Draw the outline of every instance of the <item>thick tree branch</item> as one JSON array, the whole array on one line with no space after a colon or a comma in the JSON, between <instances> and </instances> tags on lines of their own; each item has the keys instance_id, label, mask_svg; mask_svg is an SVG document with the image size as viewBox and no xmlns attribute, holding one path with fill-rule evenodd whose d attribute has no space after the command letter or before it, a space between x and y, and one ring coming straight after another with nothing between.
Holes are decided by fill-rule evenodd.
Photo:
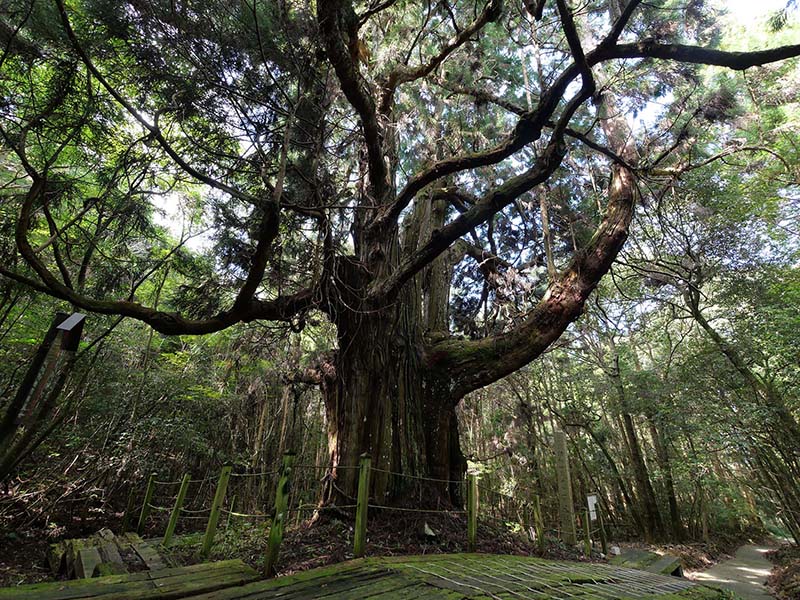
<instances>
[{"instance_id":1,"label":"thick tree branch","mask_svg":"<svg viewBox=\"0 0 800 600\"><path fill-rule=\"evenodd\" d=\"M637 43L621 44L599 48L592 58L593 61L598 62L615 59L655 58L693 64L712 65L725 67L735 70L741 70L795 57L800 56L800 44L784 46L767 50L744 52L733 52L679 44L666 44L651 40L646 40Z\"/></svg>"},{"instance_id":2,"label":"thick tree branch","mask_svg":"<svg viewBox=\"0 0 800 600\"><path fill-rule=\"evenodd\" d=\"M590 66L587 62L572 14L565 0L556 0L557 5L564 33L574 60L580 71L584 87L590 90L593 95L595 86Z\"/></svg>"},{"instance_id":3,"label":"thick tree branch","mask_svg":"<svg viewBox=\"0 0 800 600\"><path fill-rule=\"evenodd\" d=\"M447 340L435 344L426 351L426 360L429 368L450 377L454 397L459 397L517 370L544 352L582 312L585 301L608 270L627 237L635 202L635 189L632 172L619 167L611 188L607 211L590 242L575 255L567 268L549 287L543 298L522 325L507 333L477 341Z\"/></svg>"},{"instance_id":4,"label":"thick tree branch","mask_svg":"<svg viewBox=\"0 0 800 600\"><path fill-rule=\"evenodd\" d=\"M521 116L527 112L524 108L510 101L506 100L487 91L456 84L439 79L435 82L443 88L454 93L473 97L478 101L494 104L508 111ZM608 148L589 138L586 133L579 132L571 128L566 128L564 133L568 136L578 140L588 147L605 156L615 162L628 168L633 168L624 159ZM549 121L545 124L549 127L554 127L553 122Z\"/></svg>"},{"instance_id":5,"label":"thick tree branch","mask_svg":"<svg viewBox=\"0 0 800 600\"><path fill-rule=\"evenodd\" d=\"M385 0L382 2L373 3L373 5L363 13L358 16L359 26L362 26L371 17L380 12L389 8L397 2L397 0Z\"/></svg>"},{"instance_id":6,"label":"thick tree branch","mask_svg":"<svg viewBox=\"0 0 800 600\"><path fill-rule=\"evenodd\" d=\"M482 199L441 229L433 232L429 241L400 263L399 267L388 277L372 286L369 296L376 301L393 297L402 285L448 248L454 242L470 231L474 227L486 221L521 195L547 180L560 165L566 153L564 138L566 126L576 111L592 95L592 88L584 86L570 101L564 109L555 127L548 144L531 169L520 175L511 178L505 183L490 190Z\"/></svg>"},{"instance_id":7,"label":"thick tree branch","mask_svg":"<svg viewBox=\"0 0 800 600\"><path fill-rule=\"evenodd\" d=\"M400 85L422 78L430 74L454 52L468 41L476 33L489 23L495 21L501 16L503 0L491 0L476 19L447 42L427 63L414 67L401 66L391 72L383 85L383 91L381 95L380 110L381 114L388 114L391 109L395 92Z\"/></svg>"},{"instance_id":8,"label":"thick tree branch","mask_svg":"<svg viewBox=\"0 0 800 600\"><path fill-rule=\"evenodd\" d=\"M287 321L297 314L309 309L316 304L319 296L314 289L306 289L294 294L267 301L251 298L246 302L237 302L232 309L222 311L212 318L199 320L184 317L177 313L171 313L147 307L135 302L123 300L104 301L91 298L77 292L60 281L44 264L35 253L27 238L29 226L35 203L40 200L47 183L43 178L36 178L24 202L16 225L15 238L16 246L22 257L38 275L41 283L6 269L0 269L0 274L30 286L53 297L67 301L82 309L102 314L114 314L134 318L148 324L156 330L165 334L203 334L221 330L239 322L248 322L258 319Z\"/></svg>"},{"instance_id":9,"label":"thick tree branch","mask_svg":"<svg viewBox=\"0 0 800 600\"><path fill-rule=\"evenodd\" d=\"M398 195L397 199L383 211L376 223L376 227L383 227L396 221L400 214L408 205L418 192L434 181L457 172L495 164L510 156L541 137L542 130L555 112L569 85L580 73L579 68L574 64L565 70L552 86L542 94L537 108L522 116L512 131L503 141L486 151L461 155L437 161L412 177Z\"/></svg>"},{"instance_id":10,"label":"thick tree branch","mask_svg":"<svg viewBox=\"0 0 800 600\"><path fill-rule=\"evenodd\" d=\"M375 202L381 202L390 188L389 173L384 157L383 138L379 125L374 97L359 73L353 50L358 44L358 22L350 2L343 0L328 0L317 4L317 19L328 58L340 82L342 91L359 116L363 129L367 151L370 183Z\"/></svg>"}]
</instances>

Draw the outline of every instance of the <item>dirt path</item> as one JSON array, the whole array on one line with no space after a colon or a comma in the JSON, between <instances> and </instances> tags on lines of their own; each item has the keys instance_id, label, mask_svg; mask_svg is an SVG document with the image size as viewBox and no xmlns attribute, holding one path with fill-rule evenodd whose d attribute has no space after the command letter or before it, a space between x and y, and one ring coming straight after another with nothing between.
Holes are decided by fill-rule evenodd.
<instances>
[{"instance_id":1,"label":"dirt path","mask_svg":"<svg viewBox=\"0 0 800 600\"><path fill-rule=\"evenodd\" d=\"M692 574L689 578L700 583L709 584L730 590L746 600L768 600L774 598L768 591L764 584L773 565L765 558L765 553L773 548L768 545L746 545L739 548L733 558L722 562L705 571Z\"/></svg>"}]
</instances>

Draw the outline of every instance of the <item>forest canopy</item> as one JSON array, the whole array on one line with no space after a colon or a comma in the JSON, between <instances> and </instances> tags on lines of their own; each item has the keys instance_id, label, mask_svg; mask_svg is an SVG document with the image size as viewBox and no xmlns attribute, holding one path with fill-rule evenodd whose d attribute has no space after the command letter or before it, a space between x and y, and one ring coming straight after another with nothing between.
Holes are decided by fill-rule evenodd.
<instances>
[{"instance_id":1,"label":"forest canopy","mask_svg":"<svg viewBox=\"0 0 800 600\"><path fill-rule=\"evenodd\" d=\"M374 495L401 503L411 492L398 474L438 478L431 502L463 503L461 482L470 460L508 450L525 480L547 490L550 435L557 426L570 432L571 449L586 465L584 490L602 488L609 511L650 537L683 537L719 489L737 526L772 506L789 533L800 540L800 427L798 420L798 206L800 202L798 28L792 2L758 31L733 27L717 4L700 0L569 2L565 0L311 1L13 0L4 4L0 33L0 301L3 353L0 436L0 477L10 481L33 456L82 443L64 438L63 422L82 420L77 439L97 427L106 441L88 441L118 480L169 457L168 469L236 462L254 470L292 447L331 469L318 491L324 504L355 496L359 456L369 453L377 470L371 484ZM24 371L56 310L88 313L86 340L37 411L25 404ZM763 491L739 489L748 478Z\"/></svg>"}]
</instances>

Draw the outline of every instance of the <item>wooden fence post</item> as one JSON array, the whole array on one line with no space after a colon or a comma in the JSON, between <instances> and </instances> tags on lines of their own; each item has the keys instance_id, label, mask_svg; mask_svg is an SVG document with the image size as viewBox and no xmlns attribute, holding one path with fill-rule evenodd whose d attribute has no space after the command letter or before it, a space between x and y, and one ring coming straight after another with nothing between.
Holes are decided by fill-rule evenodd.
<instances>
[{"instance_id":1,"label":"wooden fence post","mask_svg":"<svg viewBox=\"0 0 800 600\"><path fill-rule=\"evenodd\" d=\"M121 526L121 533L124 533L128 531L133 515L135 508L135 504L136 494L135 487L132 483L129 488L129 492L124 515Z\"/></svg>"},{"instance_id":2,"label":"wooden fence post","mask_svg":"<svg viewBox=\"0 0 800 600\"><path fill-rule=\"evenodd\" d=\"M154 491L156 473L151 473L149 477L144 499L137 524L136 533L140 535L143 533L146 521L150 512L150 505Z\"/></svg>"},{"instance_id":3,"label":"wooden fence post","mask_svg":"<svg viewBox=\"0 0 800 600\"><path fill-rule=\"evenodd\" d=\"M544 530L544 526L541 509L541 504L539 496L537 495L533 497L534 520L534 524L539 552L544 554L545 547Z\"/></svg>"},{"instance_id":4,"label":"wooden fence post","mask_svg":"<svg viewBox=\"0 0 800 600\"><path fill-rule=\"evenodd\" d=\"M221 509L227 488L232 468L231 466L224 466L221 471L211 508L209 518L200 553L202 557L208 556L213 543Z\"/></svg>"},{"instance_id":5,"label":"wooden fence post","mask_svg":"<svg viewBox=\"0 0 800 600\"><path fill-rule=\"evenodd\" d=\"M186 473L183 477L167 527L162 542L162 546L168 547L171 542L183 505L190 481L190 474Z\"/></svg>"},{"instance_id":6,"label":"wooden fence post","mask_svg":"<svg viewBox=\"0 0 800 600\"><path fill-rule=\"evenodd\" d=\"M468 474L467 487L467 530L468 552L475 552L477 539L477 524L478 502L478 497L477 476L473 473Z\"/></svg>"},{"instance_id":7,"label":"wooden fence post","mask_svg":"<svg viewBox=\"0 0 800 600\"><path fill-rule=\"evenodd\" d=\"M608 552L607 543L607 537L604 525L602 510L599 504L596 507L597 517L599 529L601 546L602 553L606 556Z\"/></svg>"},{"instance_id":8,"label":"wooden fence post","mask_svg":"<svg viewBox=\"0 0 800 600\"><path fill-rule=\"evenodd\" d=\"M561 538L565 544L573 546L577 543L577 539L569 463L566 435L562 430L555 430L554 435L558 489Z\"/></svg>"},{"instance_id":9,"label":"wooden fence post","mask_svg":"<svg viewBox=\"0 0 800 600\"><path fill-rule=\"evenodd\" d=\"M365 550L368 510L371 458L368 454L362 454L360 461L359 476L354 538L354 557L363 557Z\"/></svg>"},{"instance_id":10,"label":"wooden fence post","mask_svg":"<svg viewBox=\"0 0 800 600\"><path fill-rule=\"evenodd\" d=\"M283 457L282 465L276 489L274 511L269 533L267 554L265 562L265 573L268 578L274 576L282 540L285 522L287 517L288 499L291 481L291 474L293 463L295 457L293 453L286 453Z\"/></svg>"},{"instance_id":11,"label":"wooden fence post","mask_svg":"<svg viewBox=\"0 0 800 600\"><path fill-rule=\"evenodd\" d=\"M591 524L589 510L587 509L583 509L582 517L584 532L584 552L587 557L591 556L592 545L591 534Z\"/></svg>"}]
</instances>

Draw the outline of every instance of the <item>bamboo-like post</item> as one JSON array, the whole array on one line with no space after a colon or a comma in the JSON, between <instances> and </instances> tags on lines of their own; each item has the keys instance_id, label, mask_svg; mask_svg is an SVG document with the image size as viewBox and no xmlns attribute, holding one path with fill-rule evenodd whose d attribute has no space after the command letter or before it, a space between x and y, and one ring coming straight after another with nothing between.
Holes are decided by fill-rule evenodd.
<instances>
[{"instance_id":1,"label":"bamboo-like post","mask_svg":"<svg viewBox=\"0 0 800 600\"><path fill-rule=\"evenodd\" d=\"M591 524L590 517L588 509L583 509L582 517L584 532L584 552L587 557L591 556L592 545L591 534Z\"/></svg>"},{"instance_id":2,"label":"bamboo-like post","mask_svg":"<svg viewBox=\"0 0 800 600\"><path fill-rule=\"evenodd\" d=\"M597 516L600 538L602 554L607 555L608 553L608 546L607 537L605 529L602 511L599 503L596 507Z\"/></svg>"},{"instance_id":3,"label":"bamboo-like post","mask_svg":"<svg viewBox=\"0 0 800 600\"><path fill-rule=\"evenodd\" d=\"M477 476L473 473L468 474L467 497L467 529L468 551L475 552L477 540L477 524L478 502L478 497Z\"/></svg>"},{"instance_id":4,"label":"bamboo-like post","mask_svg":"<svg viewBox=\"0 0 800 600\"><path fill-rule=\"evenodd\" d=\"M295 455L287 452L283 457L281 469L276 488L274 509L274 513L269 532L267 554L265 562L265 573L268 578L274 576L282 540L285 522L287 517L288 499L291 481L291 473Z\"/></svg>"},{"instance_id":5,"label":"bamboo-like post","mask_svg":"<svg viewBox=\"0 0 800 600\"><path fill-rule=\"evenodd\" d=\"M171 542L186 495L190 481L190 474L186 473L183 478L175 501L173 509L170 515L169 521L162 541L162 546L168 547Z\"/></svg>"},{"instance_id":6,"label":"bamboo-like post","mask_svg":"<svg viewBox=\"0 0 800 600\"><path fill-rule=\"evenodd\" d=\"M156 473L151 473L149 477L144 499L137 524L136 533L140 535L143 533L146 521L150 512L150 505L154 491Z\"/></svg>"},{"instance_id":7,"label":"bamboo-like post","mask_svg":"<svg viewBox=\"0 0 800 600\"><path fill-rule=\"evenodd\" d=\"M359 476L354 538L354 556L359 557L363 556L365 551L368 510L371 458L368 454L362 454L360 461Z\"/></svg>"},{"instance_id":8,"label":"bamboo-like post","mask_svg":"<svg viewBox=\"0 0 800 600\"><path fill-rule=\"evenodd\" d=\"M534 524L539 552L543 554L545 549L544 526L542 515L540 498L537 494L533 498Z\"/></svg>"},{"instance_id":9,"label":"bamboo-like post","mask_svg":"<svg viewBox=\"0 0 800 600\"><path fill-rule=\"evenodd\" d=\"M561 538L565 544L573 546L577 543L577 539L569 463L566 435L562 430L555 430L554 435L558 489Z\"/></svg>"},{"instance_id":10,"label":"bamboo-like post","mask_svg":"<svg viewBox=\"0 0 800 600\"><path fill-rule=\"evenodd\" d=\"M129 492L121 526L121 533L127 532L134 513L136 493L135 486L131 485L129 488Z\"/></svg>"},{"instance_id":11,"label":"bamboo-like post","mask_svg":"<svg viewBox=\"0 0 800 600\"><path fill-rule=\"evenodd\" d=\"M232 468L231 466L224 466L221 471L211 508L209 518L200 553L202 557L207 557L212 547L219 519L220 511L223 503L229 480Z\"/></svg>"}]
</instances>

